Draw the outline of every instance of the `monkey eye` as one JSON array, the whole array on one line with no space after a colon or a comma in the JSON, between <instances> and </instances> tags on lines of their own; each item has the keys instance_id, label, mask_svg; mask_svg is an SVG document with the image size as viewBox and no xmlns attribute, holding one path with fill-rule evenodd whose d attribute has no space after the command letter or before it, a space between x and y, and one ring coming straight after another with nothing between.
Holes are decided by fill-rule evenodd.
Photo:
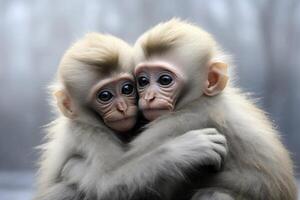
<instances>
[{"instance_id":1,"label":"monkey eye","mask_svg":"<svg viewBox=\"0 0 300 200\"><path fill-rule=\"evenodd\" d=\"M143 87L149 84L149 79L148 78L144 76L140 76L138 79L138 85L141 87Z\"/></svg>"},{"instance_id":2,"label":"monkey eye","mask_svg":"<svg viewBox=\"0 0 300 200\"><path fill-rule=\"evenodd\" d=\"M166 86L172 83L173 82L173 78L169 75L161 75L158 80L158 83L161 85Z\"/></svg>"},{"instance_id":3,"label":"monkey eye","mask_svg":"<svg viewBox=\"0 0 300 200\"><path fill-rule=\"evenodd\" d=\"M132 84L128 83L124 85L123 84L121 91L121 93L127 95L132 94L134 90L134 86Z\"/></svg>"},{"instance_id":4,"label":"monkey eye","mask_svg":"<svg viewBox=\"0 0 300 200\"><path fill-rule=\"evenodd\" d=\"M112 99L113 95L111 92L107 91L103 91L99 93L97 97L100 101L105 102L106 102Z\"/></svg>"}]
</instances>

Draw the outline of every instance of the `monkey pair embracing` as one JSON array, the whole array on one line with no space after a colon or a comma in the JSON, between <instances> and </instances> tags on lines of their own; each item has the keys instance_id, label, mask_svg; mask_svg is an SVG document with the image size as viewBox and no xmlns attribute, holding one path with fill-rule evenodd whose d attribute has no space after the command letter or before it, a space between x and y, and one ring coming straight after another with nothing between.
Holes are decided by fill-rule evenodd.
<instances>
[{"instance_id":1,"label":"monkey pair embracing","mask_svg":"<svg viewBox=\"0 0 300 200\"><path fill-rule=\"evenodd\" d=\"M47 142L43 147L35 200L108 199L112 200L127 199L182 199L203 200L243 199L297 200L297 192L293 172L293 165L287 151L282 144L278 134L265 114L252 103L228 78L227 66L232 66L230 59L221 49L211 35L195 25L174 19L150 29L139 38L133 47L113 36L93 33L87 35L72 46L64 55L59 66L56 83L51 87L56 97L56 104L60 111L59 117L49 125ZM134 126L140 123L137 118L139 110L149 122L131 142L125 143L117 135L134 134ZM189 176L195 172L196 176Z\"/></svg>"}]
</instances>

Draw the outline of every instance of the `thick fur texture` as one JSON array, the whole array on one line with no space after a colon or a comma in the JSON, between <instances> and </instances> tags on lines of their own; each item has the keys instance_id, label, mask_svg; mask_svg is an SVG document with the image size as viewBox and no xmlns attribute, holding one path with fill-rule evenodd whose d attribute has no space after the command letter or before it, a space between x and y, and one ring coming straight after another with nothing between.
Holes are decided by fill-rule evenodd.
<instances>
[{"instance_id":1,"label":"thick fur texture","mask_svg":"<svg viewBox=\"0 0 300 200\"><path fill-rule=\"evenodd\" d=\"M223 159L226 155L226 139L215 129L207 129L191 131L180 137L174 138L170 136L164 143L154 138L139 146L126 145L118 139L113 131L107 128L99 118L86 105L84 101L88 88L91 83L108 76L129 71L128 66L130 62L130 52L127 45L112 37L107 38L101 35L89 34L83 39L76 43L68 50L63 58L59 68L58 81L53 85L54 90L64 90L72 98L76 113L76 118L67 118L60 114L56 121L50 124L47 130L47 142L41 147L42 153L38 176L37 193L34 200L54 199L52 200L73 199L141 199L141 195L148 198L160 196L155 189L160 177L174 181L184 179L184 172L192 169L194 165L211 165L216 169L220 168ZM105 73L103 68L109 68L111 62L116 63L115 56L111 57L106 54L109 58L109 62L96 57L97 53L108 51L105 43L106 39L119 48L108 48L117 52L119 67L114 66ZM150 144L151 148L145 151L144 146ZM168 135L169 131L163 133ZM126 52L129 57L125 57Z\"/></svg>"},{"instance_id":2,"label":"thick fur texture","mask_svg":"<svg viewBox=\"0 0 300 200\"><path fill-rule=\"evenodd\" d=\"M248 199L297 200L297 191L293 171L293 165L288 153L280 141L280 136L264 112L257 108L248 97L239 91L231 81L222 93L216 96L210 97L203 95L203 90L207 75L207 70L211 63L216 62L227 63L232 69L232 63L229 58L219 47L211 35L194 25L177 19L173 19L167 22L159 24L142 35L135 44L135 60L137 64L146 61L165 61L179 66L188 78L185 90L177 104L176 112L153 121L143 133L132 143L137 146L143 144L147 150L146 141L150 141L159 136L162 142L166 139L173 137L192 129L198 129L212 127L217 128L227 139L229 152L222 171L218 173L210 174L196 178L192 177L194 191L200 190L192 199L222 199L228 196L233 199ZM175 199L179 198L175 188L171 188Z\"/></svg>"},{"instance_id":3,"label":"thick fur texture","mask_svg":"<svg viewBox=\"0 0 300 200\"><path fill-rule=\"evenodd\" d=\"M172 45L165 45L158 48L161 55L169 52L171 46L172 53L181 52L180 56L170 57L187 61L190 65L185 65L189 80L185 92L179 101L175 112L161 117L150 123L142 133L126 147L117 142L110 131L103 126L63 119L59 119L51 128L53 133L45 147L42 161L38 197L43 197L35 199L44 199L56 184L60 184L62 178L68 187L76 185L77 193L83 191L87 199L204 199L283 200L297 200L297 195L292 162L287 151L281 143L278 133L264 113L259 109L243 94L231 84L218 96L210 97L204 96L202 92L206 62L216 60L230 64L223 53L219 49L211 37L206 33L192 25L177 20L173 20L164 24L159 25L149 32L151 36L151 41L164 40L164 34L167 29L168 37L174 33L176 37L165 40ZM226 158L222 170L216 173L201 173L199 166L206 166L213 165L217 170L221 165L222 158L226 153L226 140L212 127L218 129L227 139L229 153ZM148 38L147 33L137 42L137 62L150 57L156 48L153 44L145 57L142 45L144 40ZM59 187L51 196L61 200L63 196L57 195L58 192L71 190ZM189 190L178 190L182 183L191 185ZM76 160L72 161L71 166L65 163L75 155ZM200 38L203 43L198 43L196 38ZM85 158L87 162L81 162L81 157ZM180 48L172 49L180 44Z\"/></svg>"},{"instance_id":4,"label":"thick fur texture","mask_svg":"<svg viewBox=\"0 0 300 200\"><path fill-rule=\"evenodd\" d=\"M239 92L233 89L228 89L222 95L212 98L204 98L200 101L196 101L180 111L164 117L158 121L150 124L146 131L134 141L134 145L143 145L145 149L150 148L146 141L152 140L156 137L159 137L161 142L177 135L190 129L196 129L208 127L216 127L227 137L229 153L225 161L224 169L220 172L194 180L196 190L201 188L201 192L204 196L208 195L202 191L205 190L218 192L230 191L228 194L234 199L271 199L278 200L282 199L293 200L297 200L297 192L293 172L292 163L289 157L288 153L279 140L279 136L263 112L257 108L243 95ZM213 197L210 199L219 199ZM167 132L169 134L161 134Z\"/></svg>"},{"instance_id":5,"label":"thick fur texture","mask_svg":"<svg viewBox=\"0 0 300 200\"><path fill-rule=\"evenodd\" d=\"M125 153L125 146L117 140L109 130L87 126L77 122L73 122L68 119L60 119L57 123L52 126L53 135L49 143L44 146L44 153L39 178L39 189L36 199L46 199L59 196L53 199L64 199L58 193L65 191L70 194L71 198L79 193L91 197L95 196L100 199L106 199L106 197L111 197L108 199L127 199L136 198L141 191L149 193L148 198L152 195L158 196L152 189L151 185L154 185L160 176L174 181L184 179L184 174L183 172L196 165L211 165L218 169L221 167L222 159L226 154L226 139L214 129L206 129L188 132L182 136L163 144L157 141L152 145L156 147L144 153L137 149L132 150ZM61 127L68 127L65 132Z\"/></svg>"}]
</instances>

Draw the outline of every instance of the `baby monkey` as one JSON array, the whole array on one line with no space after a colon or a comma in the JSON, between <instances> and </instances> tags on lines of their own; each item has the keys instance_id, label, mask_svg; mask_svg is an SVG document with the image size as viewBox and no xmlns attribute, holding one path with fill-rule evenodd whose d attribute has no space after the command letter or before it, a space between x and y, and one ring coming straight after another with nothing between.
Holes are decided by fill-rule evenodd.
<instances>
[{"instance_id":1,"label":"baby monkey","mask_svg":"<svg viewBox=\"0 0 300 200\"><path fill-rule=\"evenodd\" d=\"M96 167L103 168L109 167L116 156L118 157L120 153L124 151L124 146L116 137L114 132L122 133L130 130L135 126L137 112L135 84L134 79L130 71L132 64L132 59L131 54L132 48L123 41L112 36L93 33L85 35L85 37L74 44L65 54L62 59L58 70L56 83L51 87L56 98L56 102L61 114L54 122L49 125L48 132L49 139L43 147L38 185L37 199L61 199L65 198L72 199L77 191L67 187L65 183L61 182L62 176L62 169L69 159L74 157L80 159L84 158L92 164L103 157L109 154L108 158Z\"/></svg>"},{"instance_id":2,"label":"baby monkey","mask_svg":"<svg viewBox=\"0 0 300 200\"><path fill-rule=\"evenodd\" d=\"M156 25L140 37L135 44L135 62L136 66L134 73L137 80L137 90L139 94L139 107L147 119L152 121L142 135L132 142L132 146L138 146L144 144L144 152L151 148L145 145L149 138L155 139L159 138L162 142L192 129L199 129L209 127L214 127L221 131L226 137L228 145L228 155L224 163L224 168L218 173L209 173L199 176L192 173L189 193L178 189L187 183L183 178L183 184L166 182L151 187L156 188L168 188L167 193L160 199L227 200L235 199L248 200L297 200L297 189L293 172L293 165L288 153L280 141L279 135L263 112L255 106L247 96L240 92L238 88L228 81L229 74L226 67L231 65L230 60L211 35L199 27L177 19L173 19L167 22Z\"/></svg>"},{"instance_id":3,"label":"baby monkey","mask_svg":"<svg viewBox=\"0 0 300 200\"><path fill-rule=\"evenodd\" d=\"M214 129L205 129L188 132L178 138L171 138L167 141L161 143L160 138L150 138L146 143L139 146L124 143L115 135L131 134L137 120L137 96L132 71L133 65L133 49L123 41L113 36L91 33L74 44L64 55L59 66L56 83L52 87L60 113L58 118L49 125L47 143L41 147L43 149L38 177L38 189L35 199L48 200L95 199L129 199L133 196L137 197L148 185L154 184L156 177L163 175L174 180L181 176L183 171L193 169L195 165L207 165L219 169L226 152L226 139ZM151 146L150 150L144 151L144 145Z\"/></svg>"}]
</instances>

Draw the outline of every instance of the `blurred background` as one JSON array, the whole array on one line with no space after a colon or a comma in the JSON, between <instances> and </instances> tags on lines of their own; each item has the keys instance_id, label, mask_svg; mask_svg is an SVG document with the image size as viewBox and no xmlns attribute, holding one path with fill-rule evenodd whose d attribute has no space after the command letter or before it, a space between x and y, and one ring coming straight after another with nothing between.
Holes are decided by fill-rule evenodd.
<instances>
[{"instance_id":1,"label":"blurred background","mask_svg":"<svg viewBox=\"0 0 300 200\"><path fill-rule=\"evenodd\" d=\"M254 98L258 98L258 105L266 110L282 134L282 138L284 143L290 151L296 166L300 163L300 63L300 0L243 0L213 0L209 1L201 0L170 1L166 0L129 0L125 1L105 0L93 0L89 1L73 0L53 0L49 1L27 0L0 0L0 140L0 200L7 200L30 199L32 194L33 175L36 169L35 164L38 155L35 147L40 144L43 137L42 126L53 120L47 100L48 96L46 88L53 78L60 59L63 53L72 43L90 31L105 32L115 35L133 43L138 36L152 26L173 17L179 17L200 25L213 34L226 51L234 56L237 66L238 82L244 91L252 93ZM296 168L298 174L300 168Z\"/></svg>"}]
</instances>

